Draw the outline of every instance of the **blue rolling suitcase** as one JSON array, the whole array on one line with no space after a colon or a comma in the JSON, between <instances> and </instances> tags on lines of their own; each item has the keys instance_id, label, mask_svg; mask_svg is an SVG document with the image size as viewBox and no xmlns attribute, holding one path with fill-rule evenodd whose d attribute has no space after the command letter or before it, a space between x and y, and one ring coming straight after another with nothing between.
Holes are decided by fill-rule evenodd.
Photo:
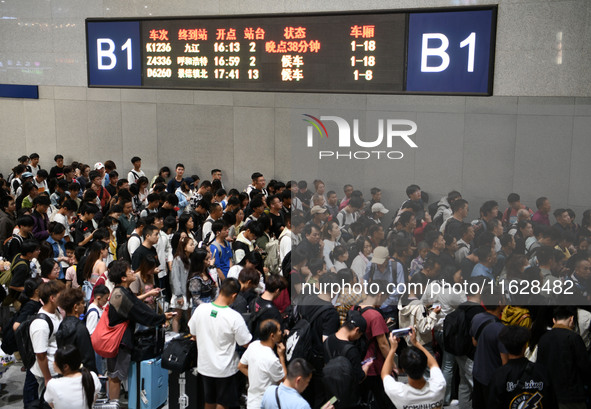
<instances>
[{"instance_id":1,"label":"blue rolling suitcase","mask_svg":"<svg viewBox=\"0 0 591 409\"><path fill-rule=\"evenodd\" d=\"M128 387L129 391L128 405L129 409L156 409L160 408L167 402L168 392L168 370L161 368L161 358L144 360L140 364L132 361L128 379Z\"/></svg>"}]
</instances>

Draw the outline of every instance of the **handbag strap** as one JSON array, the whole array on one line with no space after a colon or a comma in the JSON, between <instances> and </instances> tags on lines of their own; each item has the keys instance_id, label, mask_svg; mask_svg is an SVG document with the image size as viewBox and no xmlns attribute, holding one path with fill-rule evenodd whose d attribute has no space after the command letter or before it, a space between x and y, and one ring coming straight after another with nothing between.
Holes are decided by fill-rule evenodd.
<instances>
[{"instance_id":1,"label":"handbag strap","mask_svg":"<svg viewBox=\"0 0 591 409\"><path fill-rule=\"evenodd\" d=\"M280 401L278 395L278 393L279 385L278 385L275 391L275 395L277 404L278 405L278 409L281 409L281 406Z\"/></svg>"}]
</instances>

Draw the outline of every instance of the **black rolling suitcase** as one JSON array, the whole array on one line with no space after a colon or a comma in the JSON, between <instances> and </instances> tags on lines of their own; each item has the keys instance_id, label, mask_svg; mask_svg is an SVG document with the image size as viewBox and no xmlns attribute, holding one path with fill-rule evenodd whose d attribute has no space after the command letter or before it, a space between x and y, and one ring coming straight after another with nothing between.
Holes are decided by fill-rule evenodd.
<instances>
[{"instance_id":1,"label":"black rolling suitcase","mask_svg":"<svg viewBox=\"0 0 591 409\"><path fill-rule=\"evenodd\" d=\"M169 409L184 409L188 408L195 409L204 409L204 397L203 388L200 375L198 375L196 368L193 368L181 373L174 372L170 372L169 377L169 394L168 405Z\"/></svg>"}]
</instances>

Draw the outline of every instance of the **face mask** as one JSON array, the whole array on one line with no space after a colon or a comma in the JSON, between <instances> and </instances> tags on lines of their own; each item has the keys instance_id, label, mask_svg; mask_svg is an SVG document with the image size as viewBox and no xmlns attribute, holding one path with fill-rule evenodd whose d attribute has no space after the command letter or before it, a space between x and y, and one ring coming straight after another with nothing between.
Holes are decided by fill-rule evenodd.
<instances>
[{"instance_id":1,"label":"face mask","mask_svg":"<svg viewBox=\"0 0 591 409\"><path fill-rule=\"evenodd\" d=\"M117 231L118 227L118 224L115 224L111 226L111 230L114 232Z\"/></svg>"}]
</instances>

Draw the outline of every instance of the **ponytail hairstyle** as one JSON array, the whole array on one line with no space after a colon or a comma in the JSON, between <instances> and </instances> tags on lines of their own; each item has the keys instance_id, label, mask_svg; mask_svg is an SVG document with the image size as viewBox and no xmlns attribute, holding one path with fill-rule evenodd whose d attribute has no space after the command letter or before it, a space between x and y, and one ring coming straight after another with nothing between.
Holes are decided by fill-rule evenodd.
<instances>
[{"instance_id":1,"label":"ponytail hairstyle","mask_svg":"<svg viewBox=\"0 0 591 409\"><path fill-rule=\"evenodd\" d=\"M348 252L346 246L339 246L341 245L337 246L331 251L330 256L331 261L334 263L338 260L338 258Z\"/></svg>"},{"instance_id":2,"label":"ponytail hairstyle","mask_svg":"<svg viewBox=\"0 0 591 409\"><path fill-rule=\"evenodd\" d=\"M190 241L194 241L193 240L192 238L188 236L184 236L184 237L180 239L177 245L176 252L175 256L180 258L183 264L185 269L189 269L190 265L189 255L186 250L186 246L188 245Z\"/></svg>"},{"instance_id":3,"label":"ponytail hairstyle","mask_svg":"<svg viewBox=\"0 0 591 409\"><path fill-rule=\"evenodd\" d=\"M27 302L34 296L35 292L38 288L43 282L42 277L38 276L34 278L29 278L25 281L24 285L24 289L21 293L18 300L23 306Z\"/></svg>"},{"instance_id":4,"label":"ponytail hairstyle","mask_svg":"<svg viewBox=\"0 0 591 409\"><path fill-rule=\"evenodd\" d=\"M77 348L72 345L66 345L56 351L55 356L55 363L63 374L66 364L72 372L80 372L82 375L82 386L88 409L92 409L95 395L95 387L93 378L90 372L87 368L81 367L81 355Z\"/></svg>"}]
</instances>

